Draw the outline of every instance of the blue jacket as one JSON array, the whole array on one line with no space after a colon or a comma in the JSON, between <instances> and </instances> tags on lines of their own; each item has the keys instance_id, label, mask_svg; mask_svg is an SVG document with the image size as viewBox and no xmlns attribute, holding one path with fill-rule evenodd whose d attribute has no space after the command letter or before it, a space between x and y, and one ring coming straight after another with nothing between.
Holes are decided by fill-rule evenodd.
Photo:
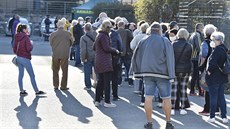
<instances>
[{"instance_id":1,"label":"blue jacket","mask_svg":"<svg viewBox=\"0 0 230 129\"><path fill-rule=\"evenodd\" d=\"M111 30L110 36L111 40L111 44L112 42L111 46L116 49L120 51L124 50L123 49L123 45L121 37L119 33L114 30Z\"/></svg>"},{"instance_id":2,"label":"blue jacket","mask_svg":"<svg viewBox=\"0 0 230 129\"><path fill-rule=\"evenodd\" d=\"M211 74L210 75L206 74L206 80L208 85L223 84L228 82L228 75L222 73L220 69L218 68L221 68L222 69L225 62L227 58L227 54L226 53L227 49L224 44L220 44L222 45L217 46L212 52L208 60L207 67L207 72L208 70ZM225 52L224 50L225 48Z\"/></svg>"}]
</instances>

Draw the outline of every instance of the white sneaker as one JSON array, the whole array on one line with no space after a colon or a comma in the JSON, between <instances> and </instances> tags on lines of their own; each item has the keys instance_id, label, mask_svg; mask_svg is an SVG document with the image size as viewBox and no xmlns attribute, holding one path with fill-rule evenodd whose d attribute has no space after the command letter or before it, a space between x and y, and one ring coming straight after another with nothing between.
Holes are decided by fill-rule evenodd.
<instances>
[{"instance_id":1,"label":"white sneaker","mask_svg":"<svg viewBox=\"0 0 230 129\"><path fill-rule=\"evenodd\" d=\"M186 115L187 113L187 111L183 109L180 110L180 115Z\"/></svg>"},{"instance_id":2,"label":"white sneaker","mask_svg":"<svg viewBox=\"0 0 230 129\"><path fill-rule=\"evenodd\" d=\"M159 102L157 105L157 107L162 108L162 103Z\"/></svg>"},{"instance_id":3,"label":"white sneaker","mask_svg":"<svg viewBox=\"0 0 230 129\"><path fill-rule=\"evenodd\" d=\"M104 103L104 107L110 108L111 107L116 107L116 104L110 103Z\"/></svg>"},{"instance_id":4,"label":"white sneaker","mask_svg":"<svg viewBox=\"0 0 230 129\"><path fill-rule=\"evenodd\" d=\"M145 104L144 103L140 103L140 107L144 107Z\"/></svg>"},{"instance_id":5,"label":"white sneaker","mask_svg":"<svg viewBox=\"0 0 230 129\"><path fill-rule=\"evenodd\" d=\"M175 110L172 109L171 111L171 115L175 115Z\"/></svg>"},{"instance_id":6,"label":"white sneaker","mask_svg":"<svg viewBox=\"0 0 230 129\"><path fill-rule=\"evenodd\" d=\"M94 102L96 103L94 103L96 107L99 107L100 106L100 102L96 101Z\"/></svg>"},{"instance_id":7,"label":"white sneaker","mask_svg":"<svg viewBox=\"0 0 230 129\"><path fill-rule=\"evenodd\" d=\"M228 123L228 119L227 118L223 118L222 121L224 124Z\"/></svg>"},{"instance_id":8,"label":"white sneaker","mask_svg":"<svg viewBox=\"0 0 230 129\"><path fill-rule=\"evenodd\" d=\"M215 123L215 118L209 118L207 121L211 123Z\"/></svg>"}]
</instances>

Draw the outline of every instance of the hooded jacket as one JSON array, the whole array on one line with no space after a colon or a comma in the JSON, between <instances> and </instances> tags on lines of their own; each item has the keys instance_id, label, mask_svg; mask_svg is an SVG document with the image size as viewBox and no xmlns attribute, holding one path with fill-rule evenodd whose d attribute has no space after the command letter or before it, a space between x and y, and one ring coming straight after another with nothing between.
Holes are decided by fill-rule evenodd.
<instances>
[{"instance_id":1,"label":"hooded jacket","mask_svg":"<svg viewBox=\"0 0 230 129\"><path fill-rule=\"evenodd\" d=\"M170 42L165 38L157 34L153 33L152 32L151 36L145 38L141 40L134 52L132 59L131 67L131 71L129 72L133 71L134 78L135 77L157 77L171 80L175 78L175 66L174 53L173 48Z\"/></svg>"},{"instance_id":2,"label":"hooded jacket","mask_svg":"<svg viewBox=\"0 0 230 129\"><path fill-rule=\"evenodd\" d=\"M23 57L29 59L31 59L31 52L33 48L33 47L27 34L23 32L19 33L18 32L15 36L14 44L13 49L14 53L18 56ZM18 51L17 49L18 46Z\"/></svg>"},{"instance_id":3,"label":"hooded jacket","mask_svg":"<svg viewBox=\"0 0 230 129\"><path fill-rule=\"evenodd\" d=\"M218 46L212 51L212 52L208 59L207 66L207 72L208 70L211 74L210 75L206 74L206 80L208 85L223 84L227 83L228 81L228 75L223 73L220 69L223 69L225 61L227 60L227 56L226 51L228 51L228 49L224 46L226 45L222 44Z\"/></svg>"}]
</instances>

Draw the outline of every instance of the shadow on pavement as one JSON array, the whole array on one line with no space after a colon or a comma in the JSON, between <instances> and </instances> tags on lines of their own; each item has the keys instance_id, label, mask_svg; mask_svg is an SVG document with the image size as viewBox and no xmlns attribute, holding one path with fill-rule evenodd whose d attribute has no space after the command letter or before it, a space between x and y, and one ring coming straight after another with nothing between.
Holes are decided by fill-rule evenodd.
<instances>
[{"instance_id":1,"label":"shadow on pavement","mask_svg":"<svg viewBox=\"0 0 230 129\"><path fill-rule=\"evenodd\" d=\"M118 106L114 108L107 108L102 105L100 105L98 108L102 113L111 118L114 125L118 129L144 129L145 119L145 114L141 108L137 107L137 105L133 103L126 101L132 98L127 98L121 97L121 100L117 101L112 101L112 97L110 97L112 103L116 104ZM88 93L93 99L93 101L95 97L95 93L92 91L87 91ZM127 92L122 92L119 94L123 94L120 96L127 96ZM101 100L101 102L103 105L104 101L105 100ZM156 122L155 125L153 126L156 126ZM158 127L159 125L159 124L157 125Z\"/></svg>"},{"instance_id":2,"label":"shadow on pavement","mask_svg":"<svg viewBox=\"0 0 230 129\"><path fill-rule=\"evenodd\" d=\"M78 117L78 120L83 123L87 123L91 122L86 118L92 117L93 116L92 111L92 110L82 105L69 91L63 91L63 92L59 90L57 90L55 91L56 95L62 104L62 108L63 112L64 112L69 115L73 116Z\"/></svg>"},{"instance_id":3,"label":"shadow on pavement","mask_svg":"<svg viewBox=\"0 0 230 129\"><path fill-rule=\"evenodd\" d=\"M19 101L21 105L15 108L14 110L18 112L17 113L16 115L19 121L19 125L24 129L38 129L39 127L39 122L43 120L39 117L37 115L36 109L38 104L38 100L41 98L43 98L46 96L36 96L33 101L31 105L29 107L24 100L24 96L21 96L19 100Z\"/></svg>"}]
</instances>

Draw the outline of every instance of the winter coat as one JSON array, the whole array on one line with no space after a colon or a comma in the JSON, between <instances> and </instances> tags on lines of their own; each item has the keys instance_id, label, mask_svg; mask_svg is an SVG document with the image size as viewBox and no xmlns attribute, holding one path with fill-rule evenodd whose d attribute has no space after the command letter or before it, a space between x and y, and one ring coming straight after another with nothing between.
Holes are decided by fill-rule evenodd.
<instances>
[{"instance_id":1,"label":"winter coat","mask_svg":"<svg viewBox=\"0 0 230 129\"><path fill-rule=\"evenodd\" d=\"M113 71L112 60L112 53L116 54L116 49L112 48L110 45L110 38L108 34L108 33L101 31L99 31L99 33L96 38L94 46L95 54L95 69L97 73L102 73L109 72Z\"/></svg>"},{"instance_id":2,"label":"winter coat","mask_svg":"<svg viewBox=\"0 0 230 129\"><path fill-rule=\"evenodd\" d=\"M228 75L223 73L220 69L223 69L224 64L227 58L226 50L227 51L229 50L224 46L226 45L222 44L218 46L216 46L216 47L212 52L208 60L207 67L207 71L211 72L210 73L210 75L206 74L206 81L208 85L223 84L228 82Z\"/></svg>"},{"instance_id":3,"label":"winter coat","mask_svg":"<svg viewBox=\"0 0 230 129\"><path fill-rule=\"evenodd\" d=\"M132 59L131 66L130 75L133 72L134 77L146 77L150 76L151 77L155 77L167 79L171 79L170 80L175 78L175 63L173 47L172 46L168 39L164 38L158 34L152 33L149 37L145 37L145 38L141 40L134 52Z\"/></svg>"},{"instance_id":4,"label":"winter coat","mask_svg":"<svg viewBox=\"0 0 230 129\"><path fill-rule=\"evenodd\" d=\"M192 63L191 59L192 53L192 48L191 44L190 44L184 39L180 39L176 40L173 44L174 53L175 59L175 72L178 73L190 73L192 68ZM183 48L184 48L184 52L183 49ZM183 53L181 52L183 51ZM185 46L185 49L184 47Z\"/></svg>"},{"instance_id":5,"label":"winter coat","mask_svg":"<svg viewBox=\"0 0 230 129\"><path fill-rule=\"evenodd\" d=\"M133 39L130 44L130 47L133 51L135 49L138 44L141 40L142 39L146 36L148 35L144 33L140 33L136 35Z\"/></svg>"},{"instance_id":6,"label":"winter coat","mask_svg":"<svg viewBox=\"0 0 230 129\"><path fill-rule=\"evenodd\" d=\"M196 32L195 32L190 36L189 43L192 44L193 47L192 60L198 61L200 50L201 44L204 39L203 40L203 35L198 31Z\"/></svg>"},{"instance_id":7,"label":"winter coat","mask_svg":"<svg viewBox=\"0 0 230 129\"><path fill-rule=\"evenodd\" d=\"M59 28L58 30L52 33L51 34L49 38L50 44L52 48L52 56L56 58L64 59L69 58L69 54L70 46L71 46L73 41L71 36L70 32L65 31L63 28Z\"/></svg>"},{"instance_id":8,"label":"winter coat","mask_svg":"<svg viewBox=\"0 0 230 129\"><path fill-rule=\"evenodd\" d=\"M126 29L120 28L116 31L120 34L123 44L123 52L122 56L131 55L132 55L132 49L130 48L130 44L133 38L132 32Z\"/></svg>"},{"instance_id":9,"label":"winter coat","mask_svg":"<svg viewBox=\"0 0 230 129\"><path fill-rule=\"evenodd\" d=\"M87 58L87 61L94 61L95 55L95 51L93 50L93 46L97 33L94 31L90 31L88 32L81 37L80 42L80 56L83 63Z\"/></svg>"},{"instance_id":10,"label":"winter coat","mask_svg":"<svg viewBox=\"0 0 230 129\"><path fill-rule=\"evenodd\" d=\"M84 32L82 26L79 24L78 24L74 26L73 29L73 34L75 41L74 39L74 44L79 44L80 43L80 39L84 34Z\"/></svg>"},{"instance_id":11,"label":"winter coat","mask_svg":"<svg viewBox=\"0 0 230 129\"><path fill-rule=\"evenodd\" d=\"M27 34L23 32L19 33L18 32L15 36L13 50L16 55L20 57L25 57L23 58L31 59L31 52L33 48L33 47ZM18 51L17 49L18 46Z\"/></svg>"}]
</instances>

